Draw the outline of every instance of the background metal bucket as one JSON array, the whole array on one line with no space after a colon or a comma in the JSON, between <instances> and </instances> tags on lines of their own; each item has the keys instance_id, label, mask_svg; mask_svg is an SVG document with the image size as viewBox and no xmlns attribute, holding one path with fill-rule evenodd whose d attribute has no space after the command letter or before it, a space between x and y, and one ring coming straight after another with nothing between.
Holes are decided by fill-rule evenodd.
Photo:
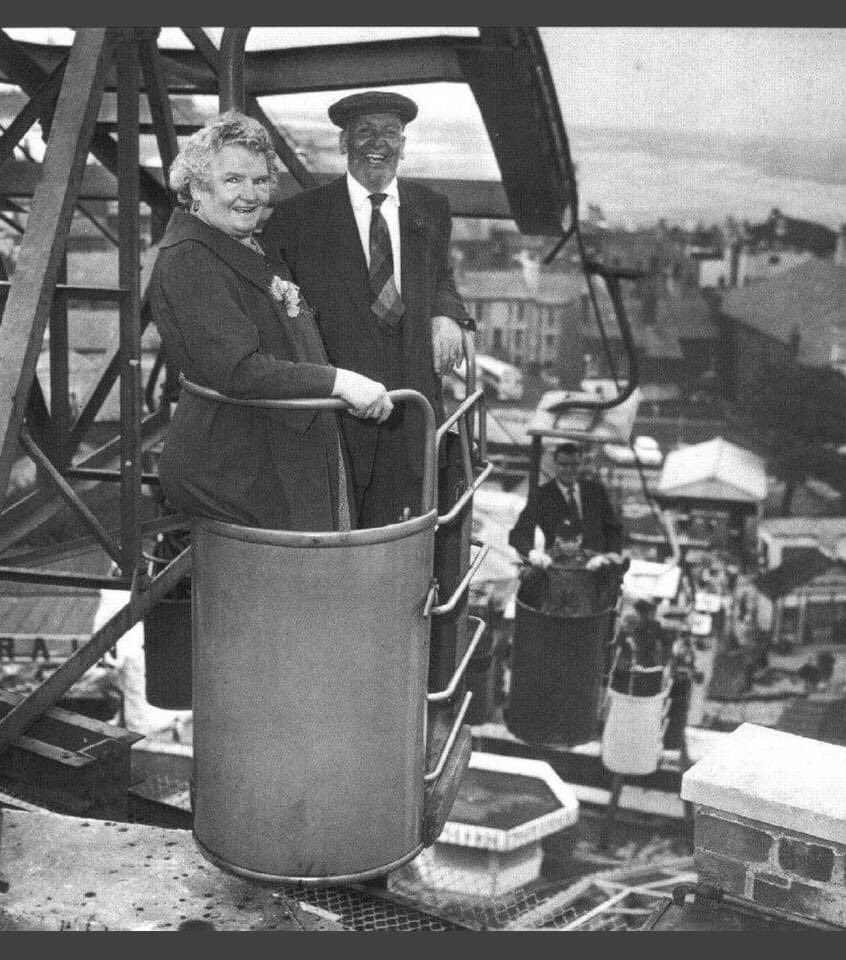
<instances>
[{"instance_id":1,"label":"background metal bucket","mask_svg":"<svg viewBox=\"0 0 846 960\"><path fill-rule=\"evenodd\" d=\"M598 713L606 647L615 616L614 607L589 615L570 617L551 615L524 604L517 596L511 656L511 682L508 705L505 715L506 726L516 736L529 743L572 745L590 741L596 737L598 730Z\"/></svg>"},{"instance_id":2,"label":"background metal bucket","mask_svg":"<svg viewBox=\"0 0 846 960\"><path fill-rule=\"evenodd\" d=\"M177 599L164 598L151 608L144 620L145 695L148 703L159 708L175 710L192 710L191 598Z\"/></svg>"},{"instance_id":3,"label":"background metal bucket","mask_svg":"<svg viewBox=\"0 0 846 960\"><path fill-rule=\"evenodd\" d=\"M667 690L648 696L630 695L610 688L608 692L609 708L601 740L601 758L605 768L615 773L640 776L652 773L658 768L662 752L662 739L666 720L667 702Z\"/></svg>"}]
</instances>

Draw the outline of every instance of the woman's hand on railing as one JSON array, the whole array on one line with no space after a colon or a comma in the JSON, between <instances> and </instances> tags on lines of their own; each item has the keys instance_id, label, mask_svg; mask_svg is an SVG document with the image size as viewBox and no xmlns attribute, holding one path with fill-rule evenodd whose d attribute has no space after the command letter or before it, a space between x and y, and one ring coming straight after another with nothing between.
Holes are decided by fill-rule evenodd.
<instances>
[{"instance_id":1,"label":"woman's hand on railing","mask_svg":"<svg viewBox=\"0 0 846 960\"><path fill-rule=\"evenodd\" d=\"M338 368L332 395L341 399L346 403L350 414L363 419L372 418L384 423L393 410L393 403L384 385L369 378L348 369Z\"/></svg>"}]
</instances>

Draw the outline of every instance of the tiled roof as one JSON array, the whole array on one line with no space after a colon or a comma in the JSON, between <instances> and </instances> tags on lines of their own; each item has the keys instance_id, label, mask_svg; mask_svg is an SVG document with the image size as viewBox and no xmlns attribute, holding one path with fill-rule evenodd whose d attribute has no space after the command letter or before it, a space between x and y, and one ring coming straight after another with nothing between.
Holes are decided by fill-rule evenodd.
<instances>
[{"instance_id":1,"label":"tiled roof","mask_svg":"<svg viewBox=\"0 0 846 960\"><path fill-rule=\"evenodd\" d=\"M642 347L646 354L651 357L669 359L682 359L683 355L676 332L665 325L659 326L646 326L639 328L640 336L635 338L635 342Z\"/></svg>"},{"instance_id":2,"label":"tiled roof","mask_svg":"<svg viewBox=\"0 0 846 960\"><path fill-rule=\"evenodd\" d=\"M91 635L94 613L99 603L99 591L95 588L75 588L23 582L5 581L0 584L0 638L19 635L32 636ZM105 576L110 568L110 560L101 549L95 548L68 558L52 560L46 565L53 570Z\"/></svg>"},{"instance_id":3,"label":"tiled roof","mask_svg":"<svg viewBox=\"0 0 846 960\"><path fill-rule=\"evenodd\" d=\"M818 699L804 698L796 698L785 708L776 725L776 729L802 736L846 746L846 698L827 698Z\"/></svg>"},{"instance_id":4,"label":"tiled roof","mask_svg":"<svg viewBox=\"0 0 846 960\"><path fill-rule=\"evenodd\" d=\"M840 337L834 328L846 328L846 268L830 261L813 258L775 277L729 291L723 296L721 313L756 328L785 343L789 342L794 332L800 334L799 361L811 365L829 364L832 342L840 342Z\"/></svg>"},{"instance_id":5,"label":"tiled roof","mask_svg":"<svg viewBox=\"0 0 846 960\"><path fill-rule=\"evenodd\" d=\"M93 617L100 599L96 594L76 596L10 596L0 595L0 636L31 635L47 636L70 635L89 635L92 631Z\"/></svg>"},{"instance_id":6,"label":"tiled roof","mask_svg":"<svg viewBox=\"0 0 846 960\"><path fill-rule=\"evenodd\" d=\"M784 595L805 584L833 566L845 566L813 548L809 548L787 560L778 566L755 577L753 582L757 590L764 594L772 600Z\"/></svg>"},{"instance_id":7,"label":"tiled roof","mask_svg":"<svg viewBox=\"0 0 846 960\"><path fill-rule=\"evenodd\" d=\"M718 328L712 317L710 308L703 296L677 296L661 298L658 302L658 322L669 327L677 338L684 339L716 339L718 335Z\"/></svg>"},{"instance_id":8,"label":"tiled roof","mask_svg":"<svg viewBox=\"0 0 846 960\"><path fill-rule=\"evenodd\" d=\"M758 522L759 533L770 533L774 538L789 539L799 537L814 537L822 549L837 556L840 542L846 539L846 518L825 516L812 517L806 516L796 516L792 517L767 517ZM842 556L846 560L846 552Z\"/></svg>"}]
</instances>

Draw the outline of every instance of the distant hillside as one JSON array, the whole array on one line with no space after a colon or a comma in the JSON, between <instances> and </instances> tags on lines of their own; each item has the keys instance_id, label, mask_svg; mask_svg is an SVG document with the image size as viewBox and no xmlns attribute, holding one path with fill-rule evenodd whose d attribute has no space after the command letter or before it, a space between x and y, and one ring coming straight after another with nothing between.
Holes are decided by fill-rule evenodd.
<instances>
[{"instance_id":1,"label":"distant hillside","mask_svg":"<svg viewBox=\"0 0 846 960\"><path fill-rule=\"evenodd\" d=\"M846 145L829 141L783 141L703 135L697 133L615 129L575 126L568 130L583 210L588 203L599 204L609 221L636 224L654 223L661 216L674 223L696 222L721 223L728 215L740 220L763 221L775 206L787 215L820 223L836 231L846 220Z\"/></svg>"},{"instance_id":2,"label":"distant hillside","mask_svg":"<svg viewBox=\"0 0 846 960\"><path fill-rule=\"evenodd\" d=\"M701 161L723 161L754 165L763 175L811 180L821 184L846 185L846 144L838 140L771 139L760 137L743 138L727 135L717 135L692 131L643 130L624 130L595 126L574 126L568 129L572 145L584 150L605 149L627 150L634 149L662 155Z\"/></svg>"},{"instance_id":3,"label":"distant hillside","mask_svg":"<svg viewBox=\"0 0 846 960\"><path fill-rule=\"evenodd\" d=\"M775 206L789 216L821 223L836 231L846 220L846 145L842 141L750 138L685 131L610 128L603 125L567 125L584 216L587 204L598 204L611 223L635 226L663 218L677 224L721 223L729 216L761 223ZM409 130L402 172L409 177L432 175L437 177L497 179L499 175L493 152L479 123L467 121L474 106L458 99L450 110L420 115ZM266 108L309 169L341 174L345 162L338 150L337 129L328 123L322 108L271 101ZM0 91L0 121L6 126L27 101L19 91ZM174 98L174 116L183 121L198 113L202 119L208 116L209 103L194 104L189 97ZM156 163L157 149L153 137L142 137L144 163ZM39 138L33 137L36 156L41 154Z\"/></svg>"}]
</instances>

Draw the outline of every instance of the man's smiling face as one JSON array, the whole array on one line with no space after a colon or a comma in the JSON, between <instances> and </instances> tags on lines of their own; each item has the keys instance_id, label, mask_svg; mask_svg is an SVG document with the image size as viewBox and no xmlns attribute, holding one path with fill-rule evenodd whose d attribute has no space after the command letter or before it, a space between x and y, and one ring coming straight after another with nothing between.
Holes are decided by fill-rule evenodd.
<instances>
[{"instance_id":1,"label":"man's smiling face","mask_svg":"<svg viewBox=\"0 0 846 960\"><path fill-rule=\"evenodd\" d=\"M351 175L370 192L381 192L395 177L399 161L404 155L405 139L402 122L395 113L371 113L354 117L340 135L340 153L348 155L348 169Z\"/></svg>"}]
</instances>

